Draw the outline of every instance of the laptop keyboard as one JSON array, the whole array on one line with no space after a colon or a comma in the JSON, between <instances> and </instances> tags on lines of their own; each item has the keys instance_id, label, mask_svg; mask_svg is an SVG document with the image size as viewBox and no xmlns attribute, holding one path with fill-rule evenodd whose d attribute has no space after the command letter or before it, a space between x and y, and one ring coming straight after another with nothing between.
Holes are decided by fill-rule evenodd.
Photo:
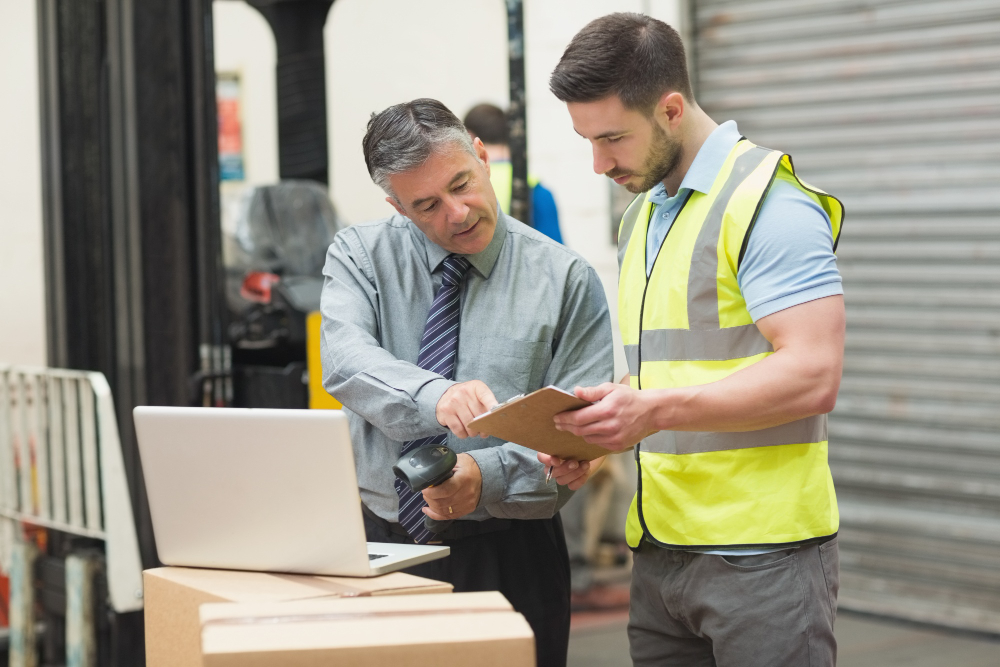
<instances>
[{"instance_id":1,"label":"laptop keyboard","mask_svg":"<svg viewBox=\"0 0 1000 667\"><path fill-rule=\"evenodd\" d=\"M369 553L368 555L370 561L386 557L389 555L387 554L377 554Z\"/></svg>"}]
</instances>

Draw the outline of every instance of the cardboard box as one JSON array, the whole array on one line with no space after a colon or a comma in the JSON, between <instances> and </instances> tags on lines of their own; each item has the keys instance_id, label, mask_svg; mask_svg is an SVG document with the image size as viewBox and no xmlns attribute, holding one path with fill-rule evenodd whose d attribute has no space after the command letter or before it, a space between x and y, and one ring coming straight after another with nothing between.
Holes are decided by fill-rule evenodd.
<instances>
[{"instance_id":1,"label":"cardboard box","mask_svg":"<svg viewBox=\"0 0 1000 667\"><path fill-rule=\"evenodd\" d=\"M203 667L343 667L437 667L441 665L474 665L478 667L535 667L534 638L529 624L498 592L353 599L329 599L263 604L206 604L201 607Z\"/></svg>"},{"instance_id":2,"label":"cardboard box","mask_svg":"<svg viewBox=\"0 0 1000 667\"><path fill-rule=\"evenodd\" d=\"M451 593L452 585L401 573L393 573L373 578L349 578L172 567L144 571L145 629L147 667L201 667L199 605L210 602L276 602L328 598L385 596L432 593Z\"/></svg>"}]
</instances>

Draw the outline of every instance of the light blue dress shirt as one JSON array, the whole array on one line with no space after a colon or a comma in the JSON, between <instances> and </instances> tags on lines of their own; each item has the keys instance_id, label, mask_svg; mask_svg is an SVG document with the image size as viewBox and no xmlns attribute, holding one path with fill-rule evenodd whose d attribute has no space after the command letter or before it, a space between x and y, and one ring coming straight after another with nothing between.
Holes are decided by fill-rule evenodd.
<instances>
[{"instance_id":1,"label":"light blue dress shirt","mask_svg":"<svg viewBox=\"0 0 1000 667\"><path fill-rule=\"evenodd\" d=\"M457 453L469 453L483 474L479 507L461 520L551 518L573 494L566 486L545 482L545 471L533 450L493 437L459 439L436 420L436 406L443 393L455 383L477 379L486 383L500 402L551 384L566 388L596 385L613 379L613 348L611 325L604 290L594 269L578 254L499 211L494 237L482 252L465 256L472 266L461 287L461 320L454 382L416 365L427 315L442 280L442 263L450 252L432 242L409 219L399 216L351 226L338 233L328 250L321 306L323 318L320 345L325 389L343 404L350 426L361 499L368 508L385 520L397 523L399 499L393 487L393 467L405 441L449 432L447 445Z\"/></svg>"},{"instance_id":2,"label":"light blue dress shirt","mask_svg":"<svg viewBox=\"0 0 1000 667\"><path fill-rule=\"evenodd\" d=\"M737 275L737 280L753 321L781 310L813 300L843 293L841 277L837 268L829 216L810 197L788 183L776 179L764 201ZM651 271L657 254L684 201L692 190L708 193L733 147L742 138L734 121L727 121L715 129L699 150L674 197L670 197L662 183L657 184L649 194L655 207L647 235L647 277Z\"/></svg>"}]
</instances>

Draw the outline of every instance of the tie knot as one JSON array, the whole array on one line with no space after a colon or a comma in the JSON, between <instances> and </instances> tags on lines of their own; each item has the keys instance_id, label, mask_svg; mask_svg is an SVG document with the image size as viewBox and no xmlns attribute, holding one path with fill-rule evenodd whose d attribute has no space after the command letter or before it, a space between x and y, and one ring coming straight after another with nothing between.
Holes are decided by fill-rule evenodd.
<instances>
[{"instance_id":1,"label":"tie knot","mask_svg":"<svg viewBox=\"0 0 1000 667\"><path fill-rule=\"evenodd\" d=\"M463 257L453 254L446 257L443 263L443 283L447 285L455 286L460 284L471 265L468 260Z\"/></svg>"}]
</instances>

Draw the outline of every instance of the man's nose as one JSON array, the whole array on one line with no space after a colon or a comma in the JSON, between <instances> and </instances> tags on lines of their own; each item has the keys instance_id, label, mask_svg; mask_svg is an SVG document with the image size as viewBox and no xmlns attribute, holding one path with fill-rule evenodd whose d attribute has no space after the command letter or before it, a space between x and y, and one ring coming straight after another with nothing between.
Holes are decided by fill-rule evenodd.
<instances>
[{"instance_id":1,"label":"man's nose","mask_svg":"<svg viewBox=\"0 0 1000 667\"><path fill-rule=\"evenodd\" d=\"M601 175L606 173L614 168L614 160L603 154L599 148L595 146L593 149L593 168L595 173Z\"/></svg>"},{"instance_id":2,"label":"man's nose","mask_svg":"<svg viewBox=\"0 0 1000 667\"><path fill-rule=\"evenodd\" d=\"M445 210L447 223L456 224L464 222L467 219L470 208L459 199L455 197L449 197L445 202L446 206Z\"/></svg>"}]
</instances>

